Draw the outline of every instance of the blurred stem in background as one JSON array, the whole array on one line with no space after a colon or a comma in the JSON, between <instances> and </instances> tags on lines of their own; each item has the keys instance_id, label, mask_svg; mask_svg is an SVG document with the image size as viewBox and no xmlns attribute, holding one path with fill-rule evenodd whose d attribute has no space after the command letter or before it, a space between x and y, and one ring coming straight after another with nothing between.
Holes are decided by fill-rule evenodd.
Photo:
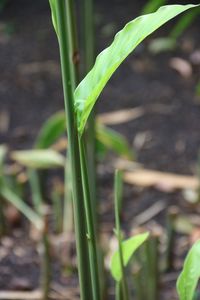
<instances>
[{"instance_id":1,"label":"blurred stem in background","mask_svg":"<svg viewBox=\"0 0 200 300\"><path fill-rule=\"evenodd\" d=\"M122 239L122 235L120 221L120 208L122 200L122 193L123 179L123 175L121 171L117 170L116 170L115 174L114 191L115 195L114 196L115 218L115 232L118 242L119 255L121 274L122 272L122 277L121 281L116 283L116 299L119 300L129 300L128 286L126 281L124 263L123 256Z\"/></svg>"},{"instance_id":2,"label":"blurred stem in background","mask_svg":"<svg viewBox=\"0 0 200 300\"><path fill-rule=\"evenodd\" d=\"M41 257L42 263L41 262L42 267L41 274L41 284L42 296L42 300L47 300L49 299L49 295L51 280L52 275L51 260L50 245L49 236L48 231L49 233L48 223L48 219L47 212L43 212L44 228L42 232L42 253Z\"/></svg>"},{"instance_id":3,"label":"blurred stem in background","mask_svg":"<svg viewBox=\"0 0 200 300\"><path fill-rule=\"evenodd\" d=\"M37 170L28 168L28 175L31 189L32 199L35 211L40 215L41 215L42 211L43 199L41 190L41 186L39 178L39 175Z\"/></svg>"},{"instance_id":4,"label":"blurred stem in background","mask_svg":"<svg viewBox=\"0 0 200 300\"><path fill-rule=\"evenodd\" d=\"M175 40L180 37L183 33L192 23L197 17L200 13L200 8L197 7L197 8L188 12L180 18L180 19L177 23L172 30L170 34L170 38L171 38Z\"/></svg>"},{"instance_id":5,"label":"blurred stem in background","mask_svg":"<svg viewBox=\"0 0 200 300\"><path fill-rule=\"evenodd\" d=\"M158 9L161 6L165 4L166 4L167 0L149 0L145 6L144 7L142 11L143 14L146 14L151 13Z\"/></svg>"}]
</instances>

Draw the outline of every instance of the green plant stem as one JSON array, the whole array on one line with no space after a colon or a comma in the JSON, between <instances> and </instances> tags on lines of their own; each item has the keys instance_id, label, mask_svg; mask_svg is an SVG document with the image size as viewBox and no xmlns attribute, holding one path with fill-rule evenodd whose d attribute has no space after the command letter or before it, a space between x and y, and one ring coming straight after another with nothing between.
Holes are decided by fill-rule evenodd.
<instances>
[{"instance_id":1,"label":"green plant stem","mask_svg":"<svg viewBox=\"0 0 200 300\"><path fill-rule=\"evenodd\" d=\"M42 203L43 203L41 190L40 185L39 175L38 175L37 171L32 169L28 169L28 175L31 188L32 198L34 207L36 212L41 215Z\"/></svg>"},{"instance_id":2,"label":"green plant stem","mask_svg":"<svg viewBox=\"0 0 200 300\"><path fill-rule=\"evenodd\" d=\"M123 300L122 294L121 283L122 282L116 282L115 291L115 299L118 300Z\"/></svg>"},{"instance_id":3,"label":"green plant stem","mask_svg":"<svg viewBox=\"0 0 200 300\"><path fill-rule=\"evenodd\" d=\"M158 298L158 277L159 279L158 272L158 255L159 257L158 249L159 233L158 233L155 228L152 232L150 239L148 239L144 246L145 246L146 262L146 270L145 279L147 284L146 288L147 292L147 299L150 300L157 300Z\"/></svg>"},{"instance_id":4,"label":"green plant stem","mask_svg":"<svg viewBox=\"0 0 200 300\"><path fill-rule=\"evenodd\" d=\"M173 269L174 263L174 255L175 237L175 233L176 235L175 228L175 222L179 214L179 210L178 207L174 206L172 206L168 209L167 220L167 242L165 262L165 271L169 271Z\"/></svg>"},{"instance_id":5,"label":"green plant stem","mask_svg":"<svg viewBox=\"0 0 200 300\"><path fill-rule=\"evenodd\" d=\"M88 235L87 233L89 248L89 255L91 272L91 276L93 292L93 298L94 300L98 300L101 298L100 295L100 284L99 280L98 263L97 246L95 230L92 208L90 196L89 178L88 173L86 162L86 156L85 152L84 139L83 137L79 137L80 158L81 164L82 178L83 186L84 200L86 217L87 227Z\"/></svg>"},{"instance_id":6,"label":"green plant stem","mask_svg":"<svg viewBox=\"0 0 200 300\"><path fill-rule=\"evenodd\" d=\"M6 232L6 225L4 211L4 202L1 196L0 197L0 239ZM1 190L1 186L0 188Z\"/></svg>"},{"instance_id":7,"label":"green plant stem","mask_svg":"<svg viewBox=\"0 0 200 300\"><path fill-rule=\"evenodd\" d=\"M67 160L65 172L65 182L64 201L64 205L63 224L63 231L68 235L69 233L70 235L73 230L73 207L72 192L72 188L70 166L70 161L68 155L67 156Z\"/></svg>"},{"instance_id":8,"label":"green plant stem","mask_svg":"<svg viewBox=\"0 0 200 300\"><path fill-rule=\"evenodd\" d=\"M72 58L68 50L72 48L69 45L71 41L70 34L67 28L65 0L60 0L56 2L56 11L58 27L59 44L61 64L64 98L67 125L68 141L68 154L70 159L70 163L72 183L72 192L74 212L75 230L76 243L78 263L78 267L80 288L81 300L88 300L89 295L91 295L91 280L88 265L88 249L86 233L86 227L84 213L83 195L81 177L80 163L78 141L78 135L74 110L74 97L73 84L71 79L73 75L71 70L72 62Z\"/></svg>"},{"instance_id":9,"label":"green plant stem","mask_svg":"<svg viewBox=\"0 0 200 300\"><path fill-rule=\"evenodd\" d=\"M61 196L58 190L57 190L55 186L51 194L51 196L53 207L53 213L55 220L54 218L55 224L55 229L56 233L60 233L62 232L63 224L63 212L62 207Z\"/></svg>"},{"instance_id":10,"label":"green plant stem","mask_svg":"<svg viewBox=\"0 0 200 300\"><path fill-rule=\"evenodd\" d=\"M143 285L142 283L143 279L141 275L141 270L139 266L135 266L135 269L133 271L133 276L135 289L136 297L134 297L138 300L142 300L145 299L144 294L144 290Z\"/></svg>"},{"instance_id":11,"label":"green plant stem","mask_svg":"<svg viewBox=\"0 0 200 300\"><path fill-rule=\"evenodd\" d=\"M65 182L64 201L63 224L63 231L67 237L66 250L65 257L63 261L64 265L64 267L67 272L73 268L72 263L70 256L71 250L72 245L68 241L72 235L74 230L73 208L72 186L71 177L69 156L67 154L67 160L65 172Z\"/></svg>"},{"instance_id":12,"label":"green plant stem","mask_svg":"<svg viewBox=\"0 0 200 300\"><path fill-rule=\"evenodd\" d=\"M124 266L123 255L122 243L121 232L120 220L119 211L119 203L121 203L122 191L122 173L118 170L116 170L115 175L115 182L114 187L115 195L114 200L115 198L114 204L115 202L115 219L116 235L118 240L119 256L121 268L122 278L121 282L122 290L123 300L127 300L129 299L127 282L126 282Z\"/></svg>"},{"instance_id":13,"label":"green plant stem","mask_svg":"<svg viewBox=\"0 0 200 300\"><path fill-rule=\"evenodd\" d=\"M94 25L94 0L83 0L83 18L84 28L83 32L84 42L84 73L87 74L93 66L95 59L95 37L94 30L95 32ZM93 215L95 224L97 223L96 206L97 206L96 195L96 152L95 129L95 112L94 110L88 120L88 125L86 133L87 149L87 154L89 159L88 161L90 181L90 187L93 209Z\"/></svg>"},{"instance_id":14,"label":"green plant stem","mask_svg":"<svg viewBox=\"0 0 200 300\"><path fill-rule=\"evenodd\" d=\"M51 267L51 261L50 248L50 244L49 240L48 231L47 216L44 216L44 224L45 224L43 233L42 234L42 244L43 248L42 255L42 262L41 281L42 299L43 300L47 300L49 299L49 295L51 279L52 272Z\"/></svg>"}]
</instances>

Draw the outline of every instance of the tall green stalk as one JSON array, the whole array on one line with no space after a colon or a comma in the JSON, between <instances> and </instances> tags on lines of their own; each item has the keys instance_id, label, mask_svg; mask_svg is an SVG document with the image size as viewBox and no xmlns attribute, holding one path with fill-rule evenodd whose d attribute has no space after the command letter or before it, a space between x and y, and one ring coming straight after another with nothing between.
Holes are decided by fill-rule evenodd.
<instances>
[{"instance_id":1,"label":"tall green stalk","mask_svg":"<svg viewBox=\"0 0 200 300\"><path fill-rule=\"evenodd\" d=\"M121 282L117 282L117 290L116 288L117 295L117 299L122 300L127 300L129 299L127 282L126 282L124 266L123 256L122 241L121 233L120 218L119 207L119 203L121 203L122 191L122 173L118 170L116 170L115 175L115 179L114 190L115 194L114 198L115 214L115 227L116 233L115 231L118 240L119 256L121 270L122 276Z\"/></svg>"},{"instance_id":2,"label":"tall green stalk","mask_svg":"<svg viewBox=\"0 0 200 300\"><path fill-rule=\"evenodd\" d=\"M72 77L71 79L73 86L73 91L74 91L79 80L79 61L78 42L76 24L75 11L74 4L74 0L67 0L65 1L66 5L66 15L67 29L68 27L70 41L69 46L69 50L71 53L71 60L72 60L70 65Z\"/></svg>"},{"instance_id":3,"label":"tall green stalk","mask_svg":"<svg viewBox=\"0 0 200 300\"><path fill-rule=\"evenodd\" d=\"M87 228L88 231L87 238L88 236L89 254L90 261L91 275L93 294L93 296L95 300L100 300L101 296L100 295L100 283L99 279L98 262L97 248L96 235L92 208L90 196L90 189L89 182L88 169L87 169L85 148L84 139L83 137L79 137L80 158L81 162L82 178L83 187L84 199L85 209Z\"/></svg>"},{"instance_id":4,"label":"tall green stalk","mask_svg":"<svg viewBox=\"0 0 200 300\"><path fill-rule=\"evenodd\" d=\"M93 66L95 59L95 32L94 25L95 27L94 16L94 0L84 0L83 3L83 32L84 42L83 40L84 46L84 73L87 74ZM88 161L90 181L90 187L93 209L93 214L95 224L96 222L96 157L95 128L95 112L94 110L88 121L88 127L86 132L87 144L87 151L89 160Z\"/></svg>"},{"instance_id":5,"label":"tall green stalk","mask_svg":"<svg viewBox=\"0 0 200 300\"><path fill-rule=\"evenodd\" d=\"M41 211L43 202L41 188L40 184L38 171L33 169L28 169L28 175L31 188L32 198L35 211L36 211L40 216L42 212Z\"/></svg>"},{"instance_id":6,"label":"tall green stalk","mask_svg":"<svg viewBox=\"0 0 200 300\"><path fill-rule=\"evenodd\" d=\"M80 163L78 139L78 135L74 110L74 100L73 79L74 73L72 69L73 67L72 55L70 52L72 39L70 29L67 25L66 4L69 1L61 0L56 1L56 13L58 29L59 43L61 64L63 87L67 126L68 138L68 152L71 170L72 182L72 191L74 211L76 245L77 249L78 265L80 288L81 300L87 300L91 294L91 285L90 283L91 279L89 275L88 264L88 249L86 233L86 229L82 187L81 176Z\"/></svg>"}]
</instances>

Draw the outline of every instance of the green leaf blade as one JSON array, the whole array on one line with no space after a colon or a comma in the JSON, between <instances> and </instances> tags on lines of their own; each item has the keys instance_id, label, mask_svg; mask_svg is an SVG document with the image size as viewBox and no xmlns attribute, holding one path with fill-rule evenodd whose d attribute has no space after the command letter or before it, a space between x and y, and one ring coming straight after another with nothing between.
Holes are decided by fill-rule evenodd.
<instances>
[{"instance_id":1,"label":"green leaf blade","mask_svg":"<svg viewBox=\"0 0 200 300\"><path fill-rule=\"evenodd\" d=\"M198 240L193 246L189 252L185 260L183 269L177 281L177 290L179 297L180 300L193 300L194 295L197 284L200 277L200 240Z\"/></svg>"},{"instance_id":2,"label":"green leaf blade","mask_svg":"<svg viewBox=\"0 0 200 300\"><path fill-rule=\"evenodd\" d=\"M75 109L77 113L77 119L79 132L82 133L91 111L97 99L108 81L114 72L125 59L143 40L157 29L170 20L179 14L187 10L196 6L197 5L168 5L162 7L154 13L142 16L141 16L126 24L124 28L117 33L112 44L98 55L94 66L91 70L75 90Z\"/></svg>"},{"instance_id":3,"label":"green leaf blade","mask_svg":"<svg viewBox=\"0 0 200 300\"><path fill-rule=\"evenodd\" d=\"M49 149L36 149L34 150L25 150L15 151L11 153L11 155L12 159L17 161L19 163L26 167L34 169L47 169L59 167L63 167L64 165L65 160L63 156L59 153L53 150Z\"/></svg>"},{"instance_id":4,"label":"green leaf blade","mask_svg":"<svg viewBox=\"0 0 200 300\"><path fill-rule=\"evenodd\" d=\"M54 114L45 121L36 139L35 146L35 148L40 149L45 149L53 145L57 140L66 130L66 119L64 111L59 111Z\"/></svg>"},{"instance_id":5,"label":"green leaf blade","mask_svg":"<svg viewBox=\"0 0 200 300\"><path fill-rule=\"evenodd\" d=\"M148 231L147 233L139 234L126 240L122 242L122 250L123 260L124 266L127 266L128 263L135 251L145 242L149 235ZM111 273L114 279L119 282L121 280L122 276L122 271L120 265L119 249L113 255L111 261Z\"/></svg>"},{"instance_id":6,"label":"green leaf blade","mask_svg":"<svg viewBox=\"0 0 200 300\"><path fill-rule=\"evenodd\" d=\"M103 148L104 146L108 151L108 149L127 159L131 159L130 160L134 158L134 154L128 143L128 142L124 137L124 136L118 133L112 129L97 123L96 130L96 136L97 142L101 143Z\"/></svg>"},{"instance_id":7,"label":"green leaf blade","mask_svg":"<svg viewBox=\"0 0 200 300\"><path fill-rule=\"evenodd\" d=\"M26 204L24 200L23 200L16 194L10 189L7 186L3 185L1 187L0 194L4 199L8 201L13 205L30 221L38 230L42 230L44 226L44 224L42 218L30 207Z\"/></svg>"},{"instance_id":8,"label":"green leaf blade","mask_svg":"<svg viewBox=\"0 0 200 300\"><path fill-rule=\"evenodd\" d=\"M7 150L8 150L6 145L2 144L0 146L0 171L2 167L5 159L6 153L7 155Z\"/></svg>"}]
</instances>

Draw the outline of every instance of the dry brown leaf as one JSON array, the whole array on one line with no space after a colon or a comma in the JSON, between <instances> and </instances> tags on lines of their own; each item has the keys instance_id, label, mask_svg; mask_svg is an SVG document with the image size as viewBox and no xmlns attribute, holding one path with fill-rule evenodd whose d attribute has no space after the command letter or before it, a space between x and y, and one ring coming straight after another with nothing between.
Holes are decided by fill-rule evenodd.
<instances>
[{"instance_id":1,"label":"dry brown leaf","mask_svg":"<svg viewBox=\"0 0 200 300\"><path fill-rule=\"evenodd\" d=\"M0 112L0 133L4 134L8 131L10 123L10 115L8 111L7 110L3 110L1 111Z\"/></svg>"},{"instance_id":2,"label":"dry brown leaf","mask_svg":"<svg viewBox=\"0 0 200 300\"><path fill-rule=\"evenodd\" d=\"M127 122L138 118L144 115L145 112L143 108L141 107L135 107L137 108L132 108L120 110L108 113L103 113L97 116L97 120L102 123L106 125L113 125Z\"/></svg>"},{"instance_id":3,"label":"dry brown leaf","mask_svg":"<svg viewBox=\"0 0 200 300\"><path fill-rule=\"evenodd\" d=\"M23 291L0 291L0 299L5 300L41 300L42 298L42 293L40 290L36 290L34 291L27 291L29 292ZM60 293L51 291L49 297L49 299L53 299L57 300L61 299L65 300L69 300L73 299L76 300L80 299L77 296L77 288L73 288L71 287L65 290L65 295L61 295Z\"/></svg>"},{"instance_id":4,"label":"dry brown leaf","mask_svg":"<svg viewBox=\"0 0 200 300\"><path fill-rule=\"evenodd\" d=\"M137 225L142 225L146 223L157 215L166 208L166 203L164 201L161 201L154 203L152 206L145 210L134 218L134 222L133 223Z\"/></svg>"},{"instance_id":5,"label":"dry brown leaf","mask_svg":"<svg viewBox=\"0 0 200 300\"><path fill-rule=\"evenodd\" d=\"M177 175L177 174L161 172L152 170L143 169L139 169L133 172L125 172L124 175L124 179L127 183L136 185L144 187L152 187L152 186L157 188L163 190L163 186L164 187L168 187L164 189L166 191L170 191L170 192L177 189L187 189L185 188L197 189L199 185L199 182L197 177L191 176Z\"/></svg>"},{"instance_id":6,"label":"dry brown leaf","mask_svg":"<svg viewBox=\"0 0 200 300\"><path fill-rule=\"evenodd\" d=\"M191 64L187 61L183 59L178 57L175 57L171 59L169 65L170 63L170 67L177 71L182 77L187 78L191 77L192 75L192 68Z\"/></svg>"},{"instance_id":7,"label":"dry brown leaf","mask_svg":"<svg viewBox=\"0 0 200 300\"><path fill-rule=\"evenodd\" d=\"M50 60L42 62L35 62L20 64L18 68L19 73L23 75L31 75L43 72L46 72L54 75L58 75L60 71L60 68L58 63L54 61Z\"/></svg>"},{"instance_id":8,"label":"dry brown leaf","mask_svg":"<svg viewBox=\"0 0 200 300\"><path fill-rule=\"evenodd\" d=\"M155 103L155 104L144 106L145 107L140 106L133 108L129 108L100 114L97 117L97 121L106 125L115 125L132 121L138 118L143 116L145 114L152 113L165 114L169 114L173 111L174 107L170 105L164 105L159 103Z\"/></svg>"}]
</instances>

